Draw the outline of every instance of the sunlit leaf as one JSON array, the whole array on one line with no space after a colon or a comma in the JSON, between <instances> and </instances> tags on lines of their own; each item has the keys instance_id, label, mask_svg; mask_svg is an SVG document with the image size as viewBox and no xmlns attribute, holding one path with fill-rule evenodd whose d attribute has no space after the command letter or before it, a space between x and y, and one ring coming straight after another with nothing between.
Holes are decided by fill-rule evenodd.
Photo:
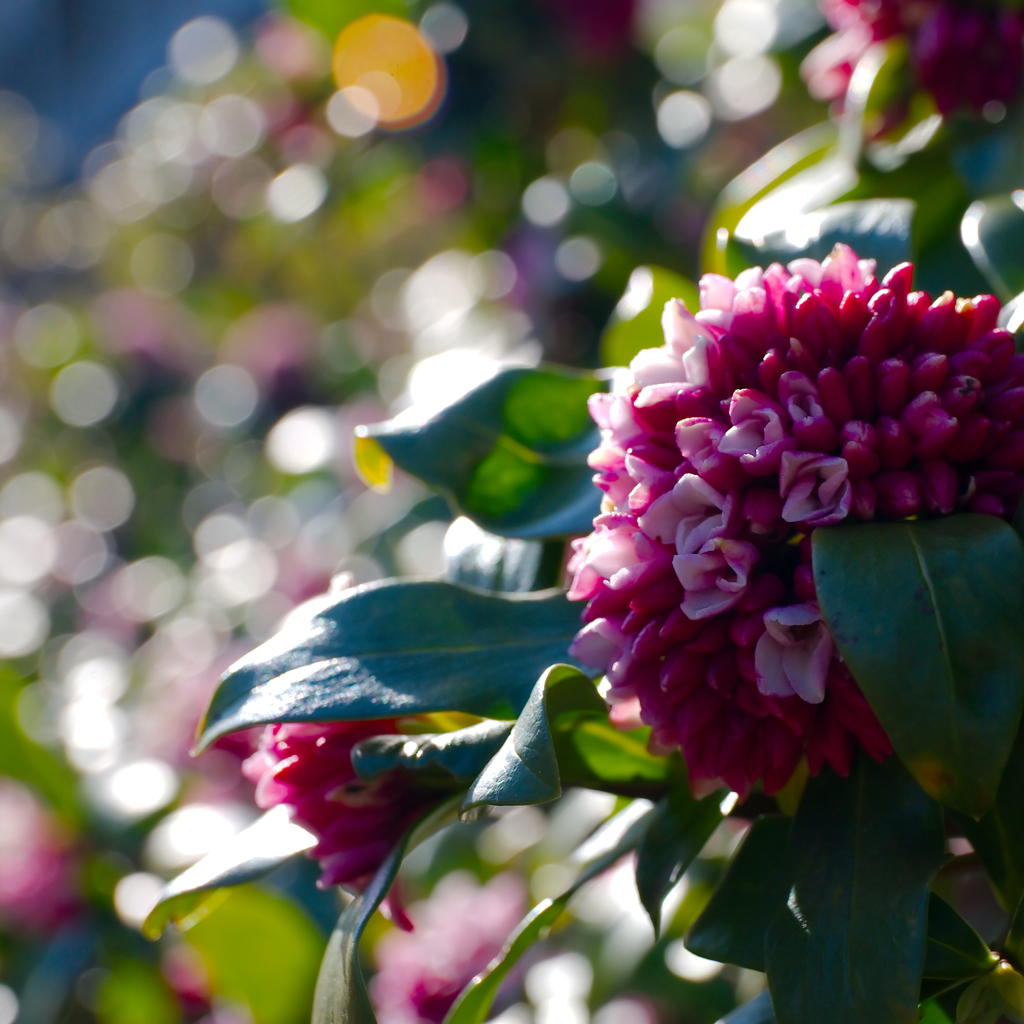
<instances>
[{"instance_id":1,"label":"sunlit leaf","mask_svg":"<svg viewBox=\"0 0 1024 1024\"><path fill-rule=\"evenodd\" d=\"M322 721L375 718L441 711L459 711L490 718L514 718L525 704L540 673L553 662L566 660L569 644L579 627L579 608L558 592L505 595L487 594L445 582L384 580L344 591L312 603L304 620L290 620L288 628L229 668L215 692L201 732L200 745L205 746L224 733L271 721Z\"/></svg>"},{"instance_id":2,"label":"sunlit leaf","mask_svg":"<svg viewBox=\"0 0 1024 1024\"><path fill-rule=\"evenodd\" d=\"M466 517L459 517L450 526L445 536L444 549L446 565L445 577L453 582L489 590L508 592L525 592L554 586L559 584L565 558L565 540L539 541L504 537L486 532Z\"/></svg>"},{"instance_id":3,"label":"sunlit leaf","mask_svg":"<svg viewBox=\"0 0 1024 1024\"><path fill-rule=\"evenodd\" d=\"M1024 291L1024 211L1015 199L1017 192L1012 195L996 196L973 202L964 215L961 227L962 237L969 253L996 293L1006 302Z\"/></svg>"},{"instance_id":4,"label":"sunlit leaf","mask_svg":"<svg viewBox=\"0 0 1024 1024\"><path fill-rule=\"evenodd\" d=\"M929 795L968 814L981 815L991 806L1016 733L1024 697L1024 546L1009 524L990 516L963 514L937 520L850 526L833 530L818 529L813 535L815 580L821 609L837 646L904 763Z\"/></svg>"},{"instance_id":5,"label":"sunlit leaf","mask_svg":"<svg viewBox=\"0 0 1024 1024\"><path fill-rule=\"evenodd\" d=\"M244 1002L257 1024L304 1024L309 1018L317 965L324 949L324 941L314 925L297 906L282 898L246 885L231 891L215 913L205 918L186 933L186 941L200 953L209 975L212 989L223 997Z\"/></svg>"},{"instance_id":6,"label":"sunlit leaf","mask_svg":"<svg viewBox=\"0 0 1024 1024\"><path fill-rule=\"evenodd\" d=\"M506 537L539 538L589 532L600 503L600 492L593 487L586 457L598 442L598 432L587 411L587 398L607 385L589 375L549 367L544 369L507 369L423 423L408 423L402 418L357 429L357 436L374 439L396 464L443 494L455 510L468 516L486 530Z\"/></svg>"},{"instance_id":7,"label":"sunlit leaf","mask_svg":"<svg viewBox=\"0 0 1024 1024\"><path fill-rule=\"evenodd\" d=\"M768 930L765 951L770 990L779 1024L808 1024L824 1020L832 1024L915 1024L925 954L929 881L946 857L941 807L924 793L895 757L888 758L881 766L861 754L849 778L842 779L830 771L810 780L794 822L789 846L793 883L786 904L778 910Z\"/></svg>"},{"instance_id":8,"label":"sunlit leaf","mask_svg":"<svg viewBox=\"0 0 1024 1024\"><path fill-rule=\"evenodd\" d=\"M641 901L650 916L656 932L660 931L662 902L700 852L723 818L721 805L728 792L724 789L698 800L693 797L688 786L679 786L661 800L657 806L655 815L639 848L636 871L636 882Z\"/></svg>"},{"instance_id":9,"label":"sunlit leaf","mask_svg":"<svg viewBox=\"0 0 1024 1024\"><path fill-rule=\"evenodd\" d=\"M514 725L509 722L487 721L447 733L413 735L384 735L364 740L355 746L352 753L353 768L362 779L369 780L386 771L398 769L415 773L420 780L431 778L442 784L472 781L502 745Z\"/></svg>"},{"instance_id":10,"label":"sunlit leaf","mask_svg":"<svg viewBox=\"0 0 1024 1024\"><path fill-rule=\"evenodd\" d=\"M607 707L588 677L569 665L555 665L546 670L537 682L528 702L504 743L470 786L462 805L463 814L483 805L518 805L545 802L560 796L563 786L576 785L630 795L659 796L673 783L686 778L680 758L651 755L642 741L636 735L619 733L609 724Z\"/></svg>"},{"instance_id":11,"label":"sunlit leaf","mask_svg":"<svg viewBox=\"0 0 1024 1024\"><path fill-rule=\"evenodd\" d=\"M917 204L907 199L870 199L853 202L843 202L817 210L786 217L770 231L749 238L741 234L742 224L734 236L735 241L746 253L750 263L764 265L774 262L788 263L799 256L823 260L840 241L853 248L859 255L877 260L879 276L896 265L912 259L911 234ZM764 231L767 223L760 223L756 230Z\"/></svg>"},{"instance_id":12,"label":"sunlit leaf","mask_svg":"<svg viewBox=\"0 0 1024 1024\"><path fill-rule=\"evenodd\" d=\"M661 326L661 318L666 302L673 298L683 299L691 311L699 310L699 298L696 286L691 281L665 268L654 266L641 266L632 271L627 289L617 305L601 339L601 359L605 366L627 366L636 354L643 349L661 346L665 342Z\"/></svg>"},{"instance_id":13,"label":"sunlit leaf","mask_svg":"<svg viewBox=\"0 0 1024 1024\"><path fill-rule=\"evenodd\" d=\"M285 806L279 806L267 812L256 822L225 842L169 883L143 925L143 934L152 939L158 938L169 921L175 921L184 931L205 917L211 906L211 899L218 902L224 897L221 890L258 879L293 857L313 847L317 840L310 832L291 822L289 809Z\"/></svg>"},{"instance_id":14,"label":"sunlit leaf","mask_svg":"<svg viewBox=\"0 0 1024 1024\"><path fill-rule=\"evenodd\" d=\"M797 212L815 209L835 200L857 180L848 161L841 158L839 163L827 162L828 153L835 146L838 136L836 125L829 120L805 130L777 145L729 183L720 195L709 217L701 250L701 272L713 272L733 276L746 265L745 261L728 242L741 221L754 206L774 193L776 208L799 205L799 192L810 182L825 182L831 174L842 190L819 188L810 204L802 206ZM779 221L769 208L771 218L777 227ZM800 176L809 169L809 179Z\"/></svg>"}]
</instances>

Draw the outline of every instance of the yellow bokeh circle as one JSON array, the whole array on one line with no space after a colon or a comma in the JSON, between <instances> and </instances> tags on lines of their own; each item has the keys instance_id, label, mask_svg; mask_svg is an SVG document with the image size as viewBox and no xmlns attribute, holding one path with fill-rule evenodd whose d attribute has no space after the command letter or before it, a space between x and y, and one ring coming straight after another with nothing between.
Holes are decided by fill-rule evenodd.
<instances>
[{"instance_id":1,"label":"yellow bokeh circle","mask_svg":"<svg viewBox=\"0 0 1024 1024\"><path fill-rule=\"evenodd\" d=\"M421 123L432 115L440 103L444 88L444 63L415 26L398 18L381 14L369 14L351 23L339 34L334 48L333 71L339 90L357 88L371 95L376 104L376 119L383 126L394 129L408 127Z\"/></svg>"}]
</instances>

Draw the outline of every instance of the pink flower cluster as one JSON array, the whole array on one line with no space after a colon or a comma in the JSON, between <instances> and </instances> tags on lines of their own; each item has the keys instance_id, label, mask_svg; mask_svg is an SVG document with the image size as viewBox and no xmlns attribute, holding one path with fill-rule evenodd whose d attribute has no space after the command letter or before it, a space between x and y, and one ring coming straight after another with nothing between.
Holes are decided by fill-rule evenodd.
<instances>
[{"instance_id":1,"label":"pink flower cluster","mask_svg":"<svg viewBox=\"0 0 1024 1024\"><path fill-rule=\"evenodd\" d=\"M481 887L474 877L460 871L451 873L438 882L428 900L414 904L409 910L413 931L391 930L373 948L379 970L370 983L370 994L380 1024L440 1024L467 983L495 957L524 913L525 887L521 877L507 872L496 876Z\"/></svg>"},{"instance_id":2,"label":"pink flower cluster","mask_svg":"<svg viewBox=\"0 0 1024 1024\"><path fill-rule=\"evenodd\" d=\"M313 833L319 841L309 854L319 860L322 870L318 885L325 888L335 884L361 888L391 851L401 835L424 808L436 800L436 796L416 789L411 779L397 773L385 774L368 783L359 779L352 766L352 749L357 743L372 736L398 733L394 719L366 721L269 725L260 738L259 749L242 764L243 775L256 785L255 801L264 810L283 803L293 807L293 820Z\"/></svg>"},{"instance_id":3,"label":"pink flower cluster","mask_svg":"<svg viewBox=\"0 0 1024 1024\"><path fill-rule=\"evenodd\" d=\"M638 353L626 384L591 398L591 411L602 432L602 443L589 459L605 497L592 534L574 543L572 599L587 600L583 628L572 645L575 657L606 672L613 719L627 728L645 721L661 749L682 747L694 781L721 779L741 793L760 778L771 793L783 786L804 755L813 774L826 762L845 775L858 743L879 760L891 750L888 740L834 647L817 605L809 534L840 523L970 511L1009 517L1024 491L1024 357L1016 354L1012 335L995 327L1000 305L993 295L964 300L912 291L912 265L899 265L878 282L872 262L839 245L823 263L808 259L744 271L735 281L713 274L701 278L699 313L672 299L663 312L666 345Z\"/></svg>"},{"instance_id":4,"label":"pink flower cluster","mask_svg":"<svg viewBox=\"0 0 1024 1024\"><path fill-rule=\"evenodd\" d=\"M918 79L932 95L940 112L946 114L965 106L980 111L990 102L1009 104L1019 90L1024 59L1024 19L1018 12L994 3L947 0L822 0L822 7L835 32L808 55L801 70L813 96L824 101L843 97L857 63L872 44L905 33L910 46L911 57Z\"/></svg>"}]
</instances>

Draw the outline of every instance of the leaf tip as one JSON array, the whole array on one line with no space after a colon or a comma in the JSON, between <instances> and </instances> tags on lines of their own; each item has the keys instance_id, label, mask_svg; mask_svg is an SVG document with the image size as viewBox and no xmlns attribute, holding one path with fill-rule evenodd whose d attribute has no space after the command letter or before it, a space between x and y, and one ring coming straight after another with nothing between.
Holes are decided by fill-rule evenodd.
<instances>
[{"instance_id":1,"label":"leaf tip","mask_svg":"<svg viewBox=\"0 0 1024 1024\"><path fill-rule=\"evenodd\" d=\"M394 464L391 458L377 440L369 434L369 427L359 425L354 432L353 445L353 461L358 474L367 486L381 492L389 491L392 483Z\"/></svg>"}]
</instances>

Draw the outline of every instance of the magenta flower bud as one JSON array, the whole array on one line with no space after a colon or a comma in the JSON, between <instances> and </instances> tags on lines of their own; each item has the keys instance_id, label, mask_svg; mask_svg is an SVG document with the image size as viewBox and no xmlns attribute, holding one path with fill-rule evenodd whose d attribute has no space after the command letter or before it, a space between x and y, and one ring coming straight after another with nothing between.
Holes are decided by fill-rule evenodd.
<instances>
[{"instance_id":1,"label":"magenta flower bud","mask_svg":"<svg viewBox=\"0 0 1024 1024\"><path fill-rule=\"evenodd\" d=\"M779 396L793 421L793 435L802 450L809 451L828 452L834 450L838 442L836 429L826 415L820 403L817 388L807 375L795 371L790 371L782 375L779 382Z\"/></svg>"},{"instance_id":2,"label":"magenta flower bud","mask_svg":"<svg viewBox=\"0 0 1024 1024\"><path fill-rule=\"evenodd\" d=\"M888 355L888 342L886 328L882 318L875 309L859 340L857 354L864 359L873 367L884 360Z\"/></svg>"},{"instance_id":3,"label":"magenta flower bud","mask_svg":"<svg viewBox=\"0 0 1024 1024\"><path fill-rule=\"evenodd\" d=\"M875 474L881 466L881 461L876 451L861 442L849 441L842 445L841 454L842 458L848 463L850 481L855 481L867 478Z\"/></svg>"},{"instance_id":4,"label":"magenta flower bud","mask_svg":"<svg viewBox=\"0 0 1024 1024\"><path fill-rule=\"evenodd\" d=\"M964 311L971 310L970 325L966 341L967 346L974 344L976 340L996 328L1001 305L997 298L992 295L978 295L966 302Z\"/></svg>"},{"instance_id":5,"label":"magenta flower bud","mask_svg":"<svg viewBox=\"0 0 1024 1024\"><path fill-rule=\"evenodd\" d=\"M947 380L941 393L941 399L944 410L951 415L959 418L967 415L974 407L980 397L981 387L980 381L976 378L968 376L958 375Z\"/></svg>"},{"instance_id":6,"label":"magenta flower bud","mask_svg":"<svg viewBox=\"0 0 1024 1024\"><path fill-rule=\"evenodd\" d=\"M701 623L702 628L699 634L687 644L687 649L698 653L713 654L725 648L729 643L729 621L727 616L718 616Z\"/></svg>"},{"instance_id":7,"label":"magenta flower bud","mask_svg":"<svg viewBox=\"0 0 1024 1024\"><path fill-rule=\"evenodd\" d=\"M867 358L862 355L858 355L848 360L843 371L846 384L856 418L865 421L872 421L875 417L875 403L874 398L875 388L872 368Z\"/></svg>"},{"instance_id":8,"label":"magenta flower bud","mask_svg":"<svg viewBox=\"0 0 1024 1024\"><path fill-rule=\"evenodd\" d=\"M1017 350L1014 344L1014 337L1010 332L997 329L989 332L978 339L971 347L988 355L988 366L978 376L986 387L997 382L1005 377L1010 368Z\"/></svg>"},{"instance_id":9,"label":"magenta flower bud","mask_svg":"<svg viewBox=\"0 0 1024 1024\"><path fill-rule=\"evenodd\" d=\"M825 413L837 429L853 417L853 407L841 372L834 366L823 369L818 375L816 381L820 403Z\"/></svg>"},{"instance_id":10,"label":"magenta flower bud","mask_svg":"<svg viewBox=\"0 0 1024 1024\"><path fill-rule=\"evenodd\" d=\"M993 420L1001 421L1016 422L1024 415L1024 387L1014 387L1006 390L988 400L985 405L985 413ZM980 390L980 383L977 388Z\"/></svg>"},{"instance_id":11,"label":"magenta flower bud","mask_svg":"<svg viewBox=\"0 0 1024 1024\"><path fill-rule=\"evenodd\" d=\"M844 295L839 308L839 327L846 341L857 339L864 329L870 318L867 302L856 292L848 290Z\"/></svg>"},{"instance_id":12,"label":"magenta flower bud","mask_svg":"<svg viewBox=\"0 0 1024 1024\"><path fill-rule=\"evenodd\" d=\"M743 516L751 525L752 532L760 534L768 533L782 517L783 500L776 488L753 487L746 492L743 508Z\"/></svg>"},{"instance_id":13,"label":"magenta flower bud","mask_svg":"<svg viewBox=\"0 0 1024 1024\"><path fill-rule=\"evenodd\" d=\"M811 378L816 377L821 368L820 362L808 346L799 339L793 336L790 340L786 358L786 362L791 371L798 372Z\"/></svg>"},{"instance_id":14,"label":"magenta flower bud","mask_svg":"<svg viewBox=\"0 0 1024 1024\"><path fill-rule=\"evenodd\" d=\"M911 365L911 371L908 390L911 397L915 396L924 391L939 391L949 372L949 358L944 354L932 352L925 352L917 356ZM889 415L900 415L896 413Z\"/></svg>"},{"instance_id":15,"label":"magenta flower bud","mask_svg":"<svg viewBox=\"0 0 1024 1024\"><path fill-rule=\"evenodd\" d=\"M967 323L957 315L955 295L950 291L946 291L939 298L935 300L918 322L911 334L911 341L918 351L932 351L948 354L958 351L962 346L966 336Z\"/></svg>"},{"instance_id":16,"label":"magenta flower bud","mask_svg":"<svg viewBox=\"0 0 1024 1024\"><path fill-rule=\"evenodd\" d=\"M939 413L944 413L939 396L934 392L922 392L907 405L900 419L912 436L916 438L925 434L938 420Z\"/></svg>"},{"instance_id":17,"label":"magenta flower bud","mask_svg":"<svg viewBox=\"0 0 1024 1024\"><path fill-rule=\"evenodd\" d=\"M360 888L381 864L412 820L437 799L437 795L417 788L411 779L398 773L388 773L367 784L359 779L352 766L352 750L356 743L373 736L398 733L395 718L368 722L303 723L268 726L262 734L258 751L243 763L243 774L256 785L255 801L263 810L283 803L293 807L293 819L314 834L319 841L309 854L321 862L322 873L318 885L325 888L341 883Z\"/></svg>"},{"instance_id":18,"label":"magenta flower bud","mask_svg":"<svg viewBox=\"0 0 1024 1024\"><path fill-rule=\"evenodd\" d=\"M681 418L677 410L677 396L682 385L675 383L650 385L643 388L633 402L638 417L647 426L656 431L673 431L677 422Z\"/></svg>"},{"instance_id":19,"label":"magenta flower bud","mask_svg":"<svg viewBox=\"0 0 1024 1024\"><path fill-rule=\"evenodd\" d=\"M860 479L853 482L853 500L851 510L852 514L863 521L871 521L875 515L877 500L877 493L875 487L869 479Z\"/></svg>"},{"instance_id":20,"label":"magenta flower bud","mask_svg":"<svg viewBox=\"0 0 1024 1024\"><path fill-rule=\"evenodd\" d=\"M741 679L734 651L728 647L711 656L707 672L707 683L717 692L726 696L731 696L734 692Z\"/></svg>"},{"instance_id":21,"label":"magenta flower bud","mask_svg":"<svg viewBox=\"0 0 1024 1024\"><path fill-rule=\"evenodd\" d=\"M662 630L668 618L668 614L662 614L653 619L640 629L633 640L632 647L632 653L635 658L651 660L658 659L669 651L675 644L673 638L662 635Z\"/></svg>"},{"instance_id":22,"label":"magenta flower bud","mask_svg":"<svg viewBox=\"0 0 1024 1024\"><path fill-rule=\"evenodd\" d=\"M924 504L929 511L947 514L951 512L955 504L959 488L958 475L949 462L943 459L925 459L919 464L918 473L921 479Z\"/></svg>"},{"instance_id":23,"label":"magenta flower bud","mask_svg":"<svg viewBox=\"0 0 1024 1024\"><path fill-rule=\"evenodd\" d=\"M907 429L900 421L889 417L881 417L875 424L878 440L878 452L882 466L889 470L903 469L909 462L913 455L914 441Z\"/></svg>"},{"instance_id":24,"label":"magenta flower bud","mask_svg":"<svg viewBox=\"0 0 1024 1024\"><path fill-rule=\"evenodd\" d=\"M809 564L800 564L794 572L794 591L797 597L804 601L816 601L817 597L812 568Z\"/></svg>"},{"instance_id":25,"label":"magenta flower bud","mask_svg":"<svg viewBox=\"0 0 1024 1024\"><path fill-rule=\"evenodd\" d=\"M975 458L980 454L988 439L992 425L990 419L973 410L962 419L960 432L946 451L946 459L955 462L966 462Z\"/></svg>"},{"instance_id":26,"label":"magenta flower bud","mask_svg":"<svg viewBox=\"0 0 1024 1024\"><path fill-rule=\"evenodd\" d=\"M882 361L875 369L876 385L876 405L879 412L883 415L898 417L907 404L909 382L911 370L907 363L900 359L891 358Z\"/></svg>"},{"instance_id":27,"label":"magenta flower bud","mask_svg":"<svg viewBox=\"0 0 1024 1024\"><path fill-rule=\"evenodd\" d=\"M843 425L840 435L840 443L856 442L866 446L876 452L879 446L879 439L877 431L871 424L851 419Z\"/></svg>"},{"instance_id":28,"label":"magenta flower bud","mask_svg":"<svg viewBox=\"0 0 1024 1024\"><path fill-rule=\"evenodd\" d=\"M920 485L917 477L914 473L903 471L888 471L880 474L873 481L876 487L878 507L884 514L895 519L902 519L918 513L921 507Z\"/></svg>"},{"instance_id":29,"label":"magenta flower bud","mask_svg":"<svg viewBox=\"0 0 1024 1024\"><path fill-rule=\"evenodd\" d=\"M991 361L987 353L976 347L968 347L950 356L949 361L950 374L972 376L982 380L988 375L988 371Z\"/></svg>"},{"instance_id":30,"label":"magenta flower bud","mask_svg":"<svg viewBox=\"0 0 1024 1024\"><path fill-rule=\"evenodd\" d=\"M969 510L974 513L992 515L1002 517L1007 513L1004 504L996 495L989 493L983 493L975 496L970 503Z\"/></svg>"},{"instance_id":31,"label":"magenta flower bud","mask_svg":"<svg viewBox=\"0 0 1024 1024\"><path fill-rule=\"evenodd\" d=\"M914 267L912 263L904 262L892 268L881 281L881 288L889 289L896 294L906 298L910 294L913 282Z\"/></svg>"},{"instance_id":32,"label":"magenta flower bud","mask_svg":"<svg viewBox=\"0 0 1024 1024\"><path fill-rule=\"evenodd\" d=\"M887 352L895 351L902 344L909 322L909 316L906 303L907 291L896 291L883 286L872 298L868 305L870 310L874 314L882 329L886 343ZM902 290L902 281L899 286Z\"/></svg>"},{"instance_id":33,"label":"magenta flower bud","mask_svg":"<svg viewBox=\"0 0 1024 1024\"><path fill-rule=\"evenodd\" d=\"M679 647L666 659L659 673L659 685L662 690L678 700L684 699L705 681L709 661L709 657Z\"/></svg>"},{"instance_id":34,"label":"magenta flower bud","mask_svg":"<svg viewBox=\"0 0 1024 1024\"><path fill-rule=\"evenodd\" d=\"M738 611L743 612L758 611L777 603L783 598L786 592L786 586L780 578L773 573L760 573L753 581L746 595L736 606Z\"/></svg>"},{"instance_id":35,"label":"magenta flower bud","mask_svg":"<svg viewBox=\"0 0 1024 1024\"><path fill-rule=\"evenodd\" d=\"M759 638L765 630L763 619L763 611L758 610L753 612L738 614L733 618L729 628L729 636L739 648L749 648L754 646Z\"/></svg>"},{"instance_id":36,"label":"magenta flower bud","mask_svg":"<svg viewBox=\"0 0 1024 1024\"><path fill-rule=\"evenodd\" d=\"M1006 434L999 446L985 458L985 464L989 469L1002 470L1018 474L1024 468L1024 431L1013 430Z\"/></svg>"}]
</instances>

